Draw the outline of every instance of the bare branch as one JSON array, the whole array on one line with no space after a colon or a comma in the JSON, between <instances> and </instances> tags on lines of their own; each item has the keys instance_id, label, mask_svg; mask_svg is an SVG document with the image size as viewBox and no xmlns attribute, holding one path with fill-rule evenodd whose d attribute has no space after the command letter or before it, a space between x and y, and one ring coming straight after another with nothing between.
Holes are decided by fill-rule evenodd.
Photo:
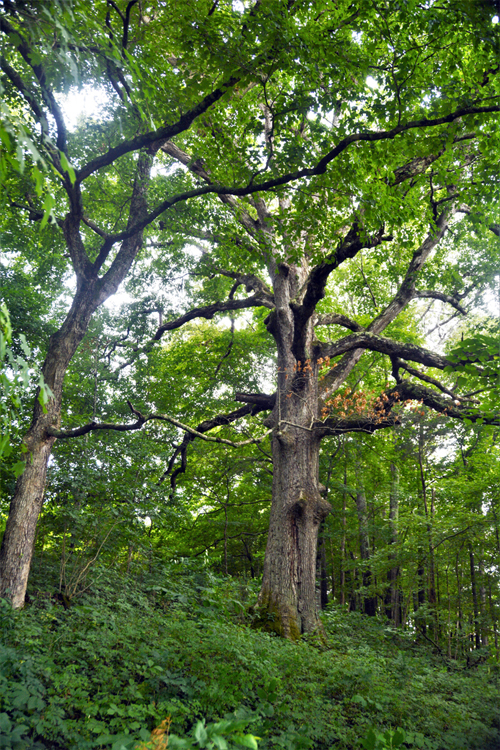
<instances>
[{"instance_id":1,"label":"bare branch","mask_svg":"<svg viewBox=\"0 0 500 750\"><path fill-rule=\"evenodd\" d=\"M181 327L192 319L199 318L212 319L216 313L249 308L259 306L263 306L271 309L274 308L274 303L259 293L243 300L238 300L230 299L224 302L217 302L207 306L193 309L176 319L166 323L159 327L155 333L154 340L159 340L166 331L173 330Z\"/></svg>"},{"instance_id":2,"label":"bare branch","mask_svg":"<svg viewBox=\"0 0 500 750\"><path fill-rule=\"evenodd\" d=\"M380 352L387 355L418 362L427 366L443 370L446 366L453 366L452 362L443 356L419 346L400 342L365 331L361 333L351 335L332 343L320 344L321 356L335 357L351 350L361 348Z\"/></svg>"},{"instance_id":3,"label":"bare branch","mask_svg":"<svg viewBox=\"0 0 500 750\"><path fill-rule=\"evenodd\" d=\"M430 290L424 290L420 291L415 291L415 298L429 298L439 300L451 305L453 307L460 313L463 315L467 315L467 312L460 303L456 295L448 295L444 293L436 291Z\"/></svg>"},{"instance_id":4,"label":"bare branch","mask_svg":"<svg viewBox=\"0 0 500 750\"><path fill-rule=\"evenodd\" d=\"M162 484L169 475L170 477L171 490L175 490L176 482L178 475L185 472L187 467L187 450L190 444L197 436L187 432L186 433L181 445L177 447L169 462L166 470L159 480L158 484ZM218 415L212 419L206 420L199 424L196 429L196 433L205 433L217 427L226 426L243 417L249 415L254 415L269 408L267 405L263 407L257 404L248 404L232 412L222 415ZM180 454L181 458L181 465L174 470L175 462Z\"/></svg>"},{"instance_id":5,"label":"bare branch","mask_svg":"<svg viewBox=\"0 0 500 750\"><path fill-rule=\"evenodd\" d=\"M365 330L365 328L355 321L342 314L322 314L316 316L315 322L315 326L319 326L338 325L356 332L360 332Z\"/></svg>"},{"instance_id":6,"label":"bare branch","mask_svg":"<svg viewBox=\"0 0 500 750\"><path fill-rule=\"evenodd\" d=\"M81 436L96 431L118 431L123 432L141 429L144 424L152 420L165 421L183 430L193 436L209 442L222 444L237 448L244 446L262 442L270 433L273 430L268 430L265 434L259 437L237 442L224 438L213 436L207 436L202 432L183 423L170 416L161 414L153 413L146 415L141 414L128 400L128 405L135 416L137 416L137 422L130 424L100 423L92 422L88 424L72 430L60 430L50 427L47 428L47 434L58 439L68 439ZM248 413L253 410L244 408L239 410L240 414L239 416L243 416L242 411ZM224 423L213 426L224 426Z\"/></svg>"}]
</instances>

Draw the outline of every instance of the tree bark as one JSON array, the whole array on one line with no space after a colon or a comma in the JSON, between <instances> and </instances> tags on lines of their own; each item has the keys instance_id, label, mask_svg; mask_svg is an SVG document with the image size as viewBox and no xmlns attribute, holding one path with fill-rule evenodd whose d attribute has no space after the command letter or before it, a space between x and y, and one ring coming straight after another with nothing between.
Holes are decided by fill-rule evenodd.
<instances>
[{"instance_id":1,"label":"tree bark","mask_svg":"<svg viewBox=\"0 0 500 750\"><path fill-rule=\"evenodd\" d=\"M389 543L390 547L389 558L391 565L387 575L388 584L389 584L386 597L386 615L397 627L401 625L401 593L398 586L399 576L399 566L395 565L396 557L395 551L398 541L399 492L399 480L397 467L391 462L391 486L389 516L390 536Z\"/></svg>"},{"instance_id":2,"label":"tree bark","mask_svg":"<svg viewBox=\"0 0 500 750\"><path fill-rule=\"evenodd\" d=\"M273 438L273 497L262 587L257 603L258 625L295 641L302 633L315 631L320 625L318 618L316 599L316 573L317 539L319 526L330 510L330 506L319 493L318 468L319 441L303 430L289 426Z\"/></svg>"},{"instance_id":3,"label":"tree bark","mask_svg":"<svg viewBox=\"0 0 500 750\"><path fill-rule=\"evenodd\" d=\"M77 200L64 220L63 228L69 255L72 260L77 279L77 289L71 307L61 328L51 336L42 374L53 395L44 411L36 399L31 426L23 441L27 451L26 466L16 485L0 550L0 596L9 597L14 608L21 608L24 603L36 532L38 518L42 507L48 464L55 438L47 434L47 428L60 428L61 407L64 377L70 363L88 328L92 315L103 302L115 293L128 272L142 244L142 230L123 242L109 269L100 278L98 262L91 264L86 254L79 228L81 219L79 204ZM146 195L155 148L139 155L129 211L128 226L135 225L147 212ZM103 251L102 264L108 255Z\"/></svg>"},{"instance_id":4,"label":"tree bark","mask_svg":"<svg viewBox=\"0 0 500 750\"><path fill-rule=\"evenodd\" d=\"M270 522L265 558L262 587L256 605L257 625L293 640L302 634L320 629L316 598L316 568L318 531L321 523L332 508L321 495L319 479L319 456L320 438L312 428L318 413L318 368L313 347L313 325L311 316L303 321L290 302L295 298L306 273L307 268L282 265L275 270L273 280L276 308L267 321L268 329L275 339L278 352L278 385L276 402L272 413L265 423L272 428L273 483Z\"/></svg>"},{"instance_id":5,"label":"tree bark","mask_svg":"<svg viewBox=\"0 0 500 750\"><path fill-rule=\"evenodd\" d=\"M77 293L70 311L62 328L51 337L47 356L42 371L45 382L50 388L53 394L44 412L37 400L35 404L33 420L30 428L23 441L27 449L27 456L25 469L17 481L0 550L0 595L9 598L14 608L23 607L31 562L38 519L43 502L48 464L55 438L47 435L46 427L59 427L60 421L63 379L69 363L84 335L94 308L93 285L83 285Z\"/></svg>"}]
</instances>

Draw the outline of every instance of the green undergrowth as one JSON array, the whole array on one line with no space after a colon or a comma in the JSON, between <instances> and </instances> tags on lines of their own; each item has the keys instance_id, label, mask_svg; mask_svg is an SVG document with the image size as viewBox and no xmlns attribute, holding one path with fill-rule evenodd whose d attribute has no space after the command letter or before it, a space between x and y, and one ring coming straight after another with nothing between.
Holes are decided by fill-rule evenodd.
<instances>
[{"instance_id":1,"label":"green undergrowth","mask_svg":"<svg viewBox=\"0 0 500 750\"><path fill-rule=\"evenodd\" d=\"M108 574L68 608L43 587L31 592L30 604L21 612L13 613L5 603L0 612L0 746L18 750L92 748L132 749L142 741L141 747L167 747L148 743L151 731L171 717L169 748L209 748L256 747L254 736L262 750L274 748L349 749L387 747L397 740L400 747L433 750L493 750L500 747L500 689L497 665L485 663L470 669L431 654L426 646L416 645L413 634L395 632L385 622L334 609L324 615L328 646L306 637L293 644L251 628L247 612L253 592L233 581L177 565L140 581Z\"/></svg>"}]
</instances>

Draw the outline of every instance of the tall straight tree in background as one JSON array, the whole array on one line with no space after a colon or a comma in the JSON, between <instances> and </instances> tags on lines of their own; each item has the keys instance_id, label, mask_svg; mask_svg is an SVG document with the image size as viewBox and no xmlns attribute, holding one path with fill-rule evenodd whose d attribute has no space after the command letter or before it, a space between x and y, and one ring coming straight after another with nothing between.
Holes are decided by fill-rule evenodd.
<instances>
[{"instance_id":1,"label":"tall straight tree in background","mask_svg":"<svg viewBox=\"0 0 500 750\"><path fill-rule=\"evenodd\" d=\"M148 420L167 416L135 410L136 422L128 425L87 425L75 430L59 430L64 375L96 309L117 290L144 249L153 270L183 265L179 250L193 241L200 245L198 301L181 315L167 320L135 348L145 353L165 335L192 320L259 306L269 310L265 325L276 346L277 386L275 394L236 394L241 407L189 429L167 470L174 479L185 466L187 446L195 437L267 409L273 456L273 498L262 589L257 603L262 621L289 638L318 627L315 597L316 542L319 525L330 510L319 481L319 452L322 438L352 430L369 432L394 425L405 402L415 400L458 419L496 421L495 397L497 340L491 327L462 341L448 354L429 351L408 307L423 298L463 316L488 284L497 267L497 191L500 96L499 32L489 5L449 0L423 8L419 3L286 2L279 0L145 4L130 3L96 3L89 19L86 4L69 6L64 28L58 18L61 6L3 4L0 25L6 51L0 63L11 104L29 109L40 146L59 179L43 202L32 195L29 166L22 180L9 175L9 205L35 223L52 216L62 257L70 256L77 290L62 326L50 339L42 375L54 394L45 413L37 403L31 428L24 441L29 456L14 495L0 558L1 587L16 606L22 606L49 457L56 439L74 437L96 429L139 429ZM69 134L57 94L66 90L70 64L105 97L102 116ZM369 393L363 354L368 350L388 359Z\"/></svg>"}]
</instances>

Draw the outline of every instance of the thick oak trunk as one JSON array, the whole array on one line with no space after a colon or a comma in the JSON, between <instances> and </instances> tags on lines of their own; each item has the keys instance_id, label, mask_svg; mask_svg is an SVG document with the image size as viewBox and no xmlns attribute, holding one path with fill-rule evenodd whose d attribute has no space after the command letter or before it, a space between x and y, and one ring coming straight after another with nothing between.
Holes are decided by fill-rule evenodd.
<instances>
[{"instance_id":1,"label":"thick oak trunk","mask_svg":"<svg viewBox=\"0 0 500 750\"><path fill-rule=\"evenodd\" d=\"M262 587L257 604L259 626L288 638L295 639L305 632L312 632L319 627L316 592L316 564L318 531L321 522L330 510L330 505L320 496L318 477L318 464L319 442L304 430L289 426L273 438L273 497Z\"/></svg>"},{"instance_id":2,"label":"thick oak trunk","mask_svg":"<svg viewBox=\"0 0 500 750\"><path fill-rule=\"evenodd\" d=\"M319 457L320 437L313 428L318 412L318 371L314 349L314 331L311 317L303 316L299 305L294 301L307 272L305 267L281 266L274 276L273 283L275 295L276 309L268 318L268 329L275 339L278 352L278 382L276 402L272 413L265 423L272 427L273 483L272 502L262 584L256 607L258 625L288 638L295 639L302 633L316 631L320 626L317 609L316 586L317 541L320 524L332 508L320 493L326 489L319 484Z\"/></svg>"}]
</instances>

